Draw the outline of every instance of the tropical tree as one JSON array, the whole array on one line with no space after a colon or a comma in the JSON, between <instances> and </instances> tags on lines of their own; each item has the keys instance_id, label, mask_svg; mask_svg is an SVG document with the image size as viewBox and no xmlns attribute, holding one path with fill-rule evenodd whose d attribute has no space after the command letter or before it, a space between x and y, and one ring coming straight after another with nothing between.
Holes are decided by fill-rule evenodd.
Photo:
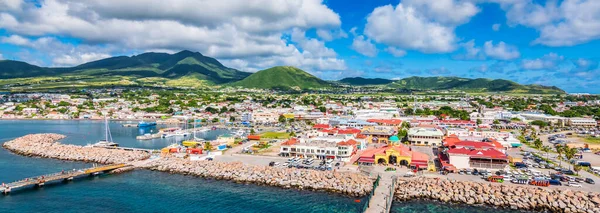
<instances>
[{"instance_id":1,"label":"tropical tree","mask_svg":"<svg viewBox=\"0 0 600 213\"><path fill-rule=\"evenodd\" d=\"M548 152L552 149L548 146L544 146L541 148L541 152L542 151L546 153L546 159L548 159Z\"/></svg>"},{"instance_id":2,"label":"tropical tree","mask_svg":"<svg viewBox=\"0 0 600 213\"><path fill-rule=\"evenodd\" d=\"M555 148L556 152L558 153L557 158L559 161L559 167L563 166L562 165L562 154L564 150L564 147L561 145L556 145Z\"/></svg>"},{"instance_id":3,"label":"tropical tree","mask_svg":"<svg viewBox=\"0 0 600 213\"><path fill-rule=\"evenodd\" d=\"M476 122L477 126L478 125L482 124L482 120L481 119L477 119Z\"/></svg>"},{"instance_id":4,"label":"tropical tree","mask_svg":"<svg viewBox=\"0 0 600 213\"><path fill-rule=\"evenodd\" d=\"M535 140L533 144L534 146L534 148L539 149L543 146L543 143L539 138Z\"/></svg>"},{"instance_id":5,"label":"tropical tree","mask_svg":"<svg viewBox=\"0 0 600 213\"><path fill-rule=\"evenodd\" d=\"M571 148L565 147L564 149L564 153L566 160L570 162L575 156L577 153L577 149L575 148ZM570 167L571 169L571 166Z\"/></svg>"},{"instance_id":6,"label":"tropical tree","mask_svg":"<svg viewBox=\"0 0 600 213\"><path fill-rule=\"evenodd\" d=\"M251 129L250 132L251 136L252 135L256 134L255 130L253 129Z\"/></svg>"},{"instance_id":7,"label":"tropical tree","mask_svg":"<svg viewBox=\"0 0 600 213\"><path fill-rule=\"evenodd\" d=\"M286 121L286 119L284 115L280 115L278 119L279 122L281 123L285 123Z\"/></svg>"},{"instance_id":8,"label":"tropical tree","mask_svg":"<svg viewBox=\"0 0 600 213\"><path fill-rule=\"evenodd\" d=\"M212 151L213 149L212 144L209 142L205 142L203 148L205 149L203 150Z\"/></svg>"},{"instance_id":9,"label":"tropical tree","mask_svg":"<svg viewBox=\"0 0 600 213\"><path fill-rule=\"evenodd\" d=\"M575 165L573 168L573 169L577 174L578 175L580 174L578 173L582 168L583 167L579 165Z\"/></svg>"}]
</instances>

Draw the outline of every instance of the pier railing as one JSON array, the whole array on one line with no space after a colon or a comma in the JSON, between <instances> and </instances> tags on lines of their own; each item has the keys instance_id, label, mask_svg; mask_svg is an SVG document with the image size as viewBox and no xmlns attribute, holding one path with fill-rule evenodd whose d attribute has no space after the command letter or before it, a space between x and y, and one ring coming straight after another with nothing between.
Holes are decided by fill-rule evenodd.
<instances>
[{"instance_id":1,"label":"pier railing","mask_svg":"<svg viewBox=\"0 0 600 213\"><path fill-rule=\"evenodd\" d=\"M376 179L373 183L373 188L372 190L366 198L366 201L363 207L362 212L366 212L369 207L371 198L372 198L375 192L375 189L379 186L379 182L381 178L381 177L379 174Z\"/></svg>"},{"instance_id":2,"label":"pier railing","mask_svg":"<svg viewBox=\"0 0 600 213\"><path fill-rule=\"evenodd\" d=\"M392 183L390 189L389 187L390 193L389 191L389 196L386 197L386 212L390 212L391 210L392 203L394 198L395 189L397 182L397 178L396 176L392 176Z\"/></svg>"}]
</instances>

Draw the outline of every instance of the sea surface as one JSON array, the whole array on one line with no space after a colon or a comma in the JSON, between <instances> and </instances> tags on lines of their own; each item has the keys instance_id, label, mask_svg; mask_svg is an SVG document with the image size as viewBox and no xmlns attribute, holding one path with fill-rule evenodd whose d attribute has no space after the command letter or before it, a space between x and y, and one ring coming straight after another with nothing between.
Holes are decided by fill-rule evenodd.
<instances>
[{"instance_id":1,"label":"sea surface","mask_svg":"<svg viewBox=\"0 0 600 213\"><path fill-rule=\"evenodd\" d=\"M40 188L27 188L15 191L7 196L0 195L0 212L154 212L213 212L217 213L238 212L340 212L349 213L361 211L364 200L335 194L244 184L143 170L137 170L120 174L80 178L68 183L52 183ZM14 121L0 120L0 143L31 133L56 133L68 135L62 143L84 145L94 143L105 137L103 121ZM13 154L0 148L0 182L9 182L29 177L66 170L84 168L92 165L85 163L26 157ZM122 127L123 122L109 122L113 140L123 146L156 149L178 142L183 138L156 139L148 141L137 141L134 136L157 131L155 128L141 130L134 127ZM432 202L415 201L407 203L395 203L391 212L478 212L499 211L491 208L450 205ZM210 140L229 132L226 130L213 130L196 136Z\"/></svg>"}]
</instances>

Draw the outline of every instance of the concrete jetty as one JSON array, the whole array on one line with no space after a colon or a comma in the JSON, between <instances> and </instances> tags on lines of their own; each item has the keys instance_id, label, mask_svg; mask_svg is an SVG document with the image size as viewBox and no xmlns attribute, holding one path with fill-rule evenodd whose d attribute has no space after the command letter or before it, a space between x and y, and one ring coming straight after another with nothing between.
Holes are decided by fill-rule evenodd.
<instances>
[{"instance_id":1,"label":"concrete jetty","mask_svg":"<svg viewBox=\"0 0 600 213\"><path fill-rule=\"evenodd\" d=\"M108 165L89 168L85 169L64 171L56 173L49 174L32 177L8 183L3 183L0 187L0 193L4 194L8 194L15 190L29 186L33 186L42 187L47 183L61 180L64 181L70 181L77 177L87 175L94 175L100 173L106 172L125 167L128 166L125 164L115 164L111 165Z\"/></svg>"}]
</instances>

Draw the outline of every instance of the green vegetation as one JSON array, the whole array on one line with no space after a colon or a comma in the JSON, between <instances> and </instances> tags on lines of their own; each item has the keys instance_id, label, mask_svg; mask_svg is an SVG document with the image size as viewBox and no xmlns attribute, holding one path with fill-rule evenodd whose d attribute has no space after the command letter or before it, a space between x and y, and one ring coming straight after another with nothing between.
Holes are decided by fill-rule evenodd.
<instances>
[{"instance_id":1,"label":"green vegetation","mask_svg":"<svg viewBox=\"0 0 600 213\"><path fill-rule=\"evenodd\" d=\"M339 82L345 84L356 86L376 85L382 85L389 84L393 82L393 80L378 78L368 78L356 77L353 77L349 78L345 78L338 81Z\"/></svg>"},{"instance_id":2,"label":"green vegetation","mask_svg":"<svg viewBox=\"0 0 600 213\"><path fill-rule=\"evenodd\" d=\"M549 87L538 85L522 85L508 80L498 79L493 80L481 78L473 79L454 77L409 77L394 82L389 85L392 87L401 89L422 90L460 90L474 92L495 92L518 93L554 94L564 94L564 91L556 87Z\"/></svg>"},{"instance_id":3,"label":"green vegetation","mask_svg":"<svg viewBox=\"0 0 600 213\"><path fill-rule=\"evenodd\" d=\"M285 132L267 132L260 134L261 138L270 139L288 139L290 138L290 134Z\"/></svg>"},{"instance_id":4,"label":"green vegetation","mask_svg":"<svg viewBox=\"0 0 600 213\"><path fill-rule=\"evenodd\" d=\"M304 71L294 67L288 66L279 66L257 72L242 80L231 84L233 86L238 86L248 88L277 89L281 89L285 90L290 89L306 89L325 88L330 86L330 83L322 80Z\"/></svg>"},{"instance_id":5,"label":"green vegetation","mask_svg":"<svg viewBox=\"0 0 600 213\"><path fill-rule=\"evenodd\" d=\"M540 127L544 127L548 126L548 123L540 120L535 120L531 122L531 125L536 125Z\"/></svg>"},{"instance_id":6,"label":"green vegetation","mask_svg":"<svg viewBox=\"0 0 600 213\"><path fill-rule=\"evenodd\" d=\"M600 138L596 137L588 137L584 138L584 140L586 143L595 144L600 144Z\"/></svg>"}]
</instances>

